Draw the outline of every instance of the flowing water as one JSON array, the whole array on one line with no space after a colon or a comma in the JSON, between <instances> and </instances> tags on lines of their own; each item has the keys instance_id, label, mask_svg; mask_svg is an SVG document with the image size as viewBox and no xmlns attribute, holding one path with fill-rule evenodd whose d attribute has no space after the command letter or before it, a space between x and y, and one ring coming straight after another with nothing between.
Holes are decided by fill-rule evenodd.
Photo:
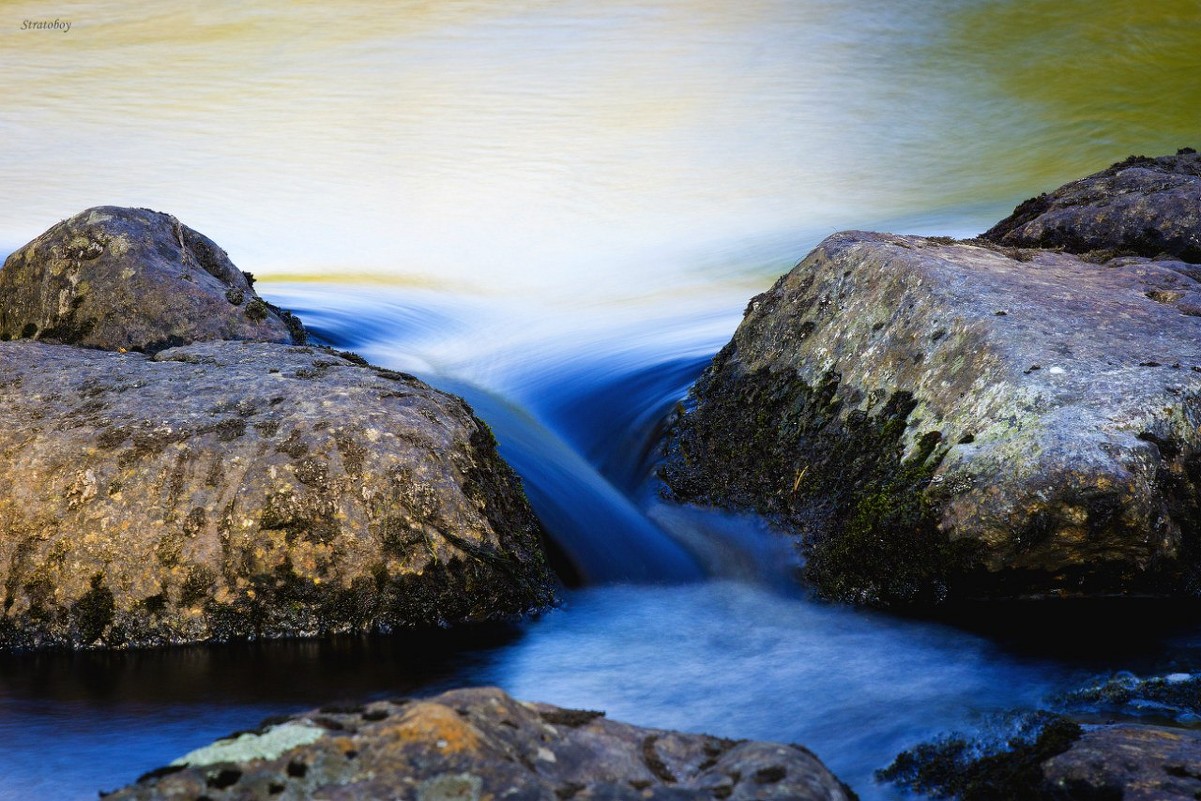
<instances>
[{"instance_id":1,"label":"flowing water","mask_svg":"<svg viewBox=\"0 0 1201 801\"><path fill-rule=\"evenodd\" d=\"M60 219L94 204L137 205L168 211L221 244L270 300L297 311L318 338L465 396L492 426L579 583L559 609L511 630L343 641L266 643L128 653L0 656L0 798L89 799L218 736L274 715L336 701L491 682L523 697L600 710L639 724L806 743L866 799L901 797L871 777L901 749L943 730L987 728L992 713L1032 706L1091 677L1122 668L1150 673L1201 668L1201 635L1188 627L1130 634L1099 620L1066 640L914 621L813 603L791 582L792 551L755 518L673 506L659 498L652 468L664 418L737 325L743 306L827 234L845 227L970 236L1005 215L1017 201L1135 153L1162 154L1201 141L1201 10L1194 0L1135 4L1110 0L929 0L921 5L877 0L699 0L356 2L158 2L149 10L113 0L43 2L0 3L0 254L16 248Z\"/></svg>"}]
</instances>

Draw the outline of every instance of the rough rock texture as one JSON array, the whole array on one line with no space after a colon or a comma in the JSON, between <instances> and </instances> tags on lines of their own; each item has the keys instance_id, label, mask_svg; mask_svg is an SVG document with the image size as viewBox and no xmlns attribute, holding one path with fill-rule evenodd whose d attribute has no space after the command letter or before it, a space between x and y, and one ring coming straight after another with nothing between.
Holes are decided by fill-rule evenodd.
<instances>
[{"instance_id":1,"label":"rough rock texture","mask_svg":"<svg viewBox=\"0 0 1201 801\"><path fill-rule=\"evenodd\" d=\"M1201 262L1201 155L1186 147L1176 155L1153 158L1138 156L1020 204L1013 213L982 236L999 244L1024 247L1061 248L1069 252L1108 251L1112 253L1153 257L1160 255L1195 263Z\"/></svg>"},{"instance_id":2,"label":"rough rock texture","mask_svg":"<svg viewBox=\"0 0 1201 801\"><path fill-rule=\"evenodd\" d=\"M1047 797L1096 801L1101 798L1122 801L1189 801L1201 797L1201 731L1166 727L1122 724L1088 730L1065 752L1045 762L1042 770L1048 786Z\"/></svg>"},{"instance_id":3,"label":"rough rock texture","mask_svg":"<svg viewBox=\"0 0 1201 801\"><path fill-rule=\"evenodd\" d=\"M855 797L810 752L798 746L724 739L643 728L608 720L598 713L516 701L496 688L455 690L430 699L370 703L362 707L317 710L197 751L107 797L113 801L173 799L323 799L327 801L373 798L421 801L478 801L482 799L607 801L657 799L776 799L849 801Z\"/></svg>"},{"instance_id":4,"label":"rough rock texture","mask_svg":"<svg viewBox=\"0 0 1201 801\"><path fill-rule=\"evenodd\" d=\"M253 290L247 276L234 266L219 246L169 215L144 209L96 206L60 223L9 256L0 272L0 339L30 338L106 349L154 352L164 348L203 340L245 340L304 344L304 329L292 315L267 304Z\"/></svg>"},{"instance_id":5,"label":"rough rock texture","mask_svg":"<svg viewBox=\"0 0 1201 801\"><path fill-rule=\"evenodd\" d=\"M937 602L949 596L987 598L1141 593L1167 595L1197 592L1201 425L1201 292L1194 266L1127 256L1099 265L1069 254L1002 248L927 238L848 232L829 237L773 288L752 301L738 330L695 386L689 404L672 426L662 477L679 500L759 510L798 534L808 556L806 574L827 597L873 604Z\"/></svg>"},{"instance_id":6,"label":"rough rock texture","mask_svg":"<svg viewBox=\"0 0 1201 801\"><path fill-rule=\"evenodd\" d=\"M0 647L143 645L244 637L271 637L496 619L545 606L552 598L541 546L541 532L514 474L497 456L491 434L461 400L435 391L411 376L367 367L327 350L262 343L208 342L143 355L14 340L0 343L0 476L0 585L3 589Z\"/></svg>"}]
</instances>

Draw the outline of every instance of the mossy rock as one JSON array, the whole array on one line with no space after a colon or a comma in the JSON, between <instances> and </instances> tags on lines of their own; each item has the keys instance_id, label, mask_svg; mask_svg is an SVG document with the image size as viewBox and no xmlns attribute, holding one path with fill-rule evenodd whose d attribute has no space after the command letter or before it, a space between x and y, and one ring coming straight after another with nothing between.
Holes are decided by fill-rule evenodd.
<instances>
[{"instance_id":1,"label":"mossy rock","mask_svg":"<svg viewBox=\"0 0 1201 801\"><path fill-rule=\"evenodd\" d=\"M795 537L806 562L803 575L825 598L881 606L923 606L946 601L1111 596L1194 596L1201 588L1201 380L1201 320L1188 305L1201 291L1192 266L1125 256L1102 265L1070 254L1000 248L990 243L845 231L830 237L770 290L752 300L733 339L714 359L670 424L661 474L670 495L680 501L760 512Z\"/></svg>"}]
</instances>

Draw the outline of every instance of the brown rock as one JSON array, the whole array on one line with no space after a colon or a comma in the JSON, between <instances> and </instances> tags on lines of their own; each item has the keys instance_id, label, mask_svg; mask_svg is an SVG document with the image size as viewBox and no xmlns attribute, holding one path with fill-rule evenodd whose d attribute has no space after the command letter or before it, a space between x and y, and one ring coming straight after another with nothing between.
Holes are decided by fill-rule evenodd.
<instances>
[{"instance_id":1,"label":"brown rock","mask_svg":"<svg viewBox=\"0 0 1201 801\"><path fill-rule=\"evenodd\" d=\"M234 638L290 636L499 619L544 607L552 598L541 545L541 530L512 471L498 458L491 434L460 399L438 392L410 376L360 365L328 350L260 343L208 342L141 355L20 341L0 343L0 408L5 409L0 438L0 583L3 590L0 647L147 645Z\"/></svg>"},{"instance_id":2,"label":"brown rock","mask_svg":"<svg viewBox=\"0 0 1201 801\"><path fill-rule=\"evenodd\" d=\"M1011 215L981 236L1006 246L1060 248L1073 253L1108 250L1111 255L1165 256L1195 263L1201 262L1201 155L1186 147L1175 155L1152 158L1134 156L1107 169L1021 203Z\"/></svg>"},{"instance_id":3,"label":"brown rock","mask_svg":"<svg viewBox=\"0 0 1201 801\"><path fill-rule=\"evenodd\" d=\"M207 796L212 799L322 799L326 801L375 798L421 801L500 798L546 801L640 801L644 799L793 799L797 801L848 801L856 797L807 750L798 746L741 741L637 727L603 718L603 714L517 701L495 688L455 690L429 699L371 703L355 709L317 710L192 753L107 797L115 801L162 801Z\"/></svg>"},{"instance_id":4,"label":"brown rock","mask_svg":"<svg viewBox=\"0 0 1201 801\"><path fill-rule=\"evenodd\" d=\"M297 318L266 303L253 291L250 281L215 243L166 214L148 210L106 206L89 209L58 224L9 256L0 272L0 339L28 338L114 350L153 352L190 342L213 340L244 340L304 344L304 331Z\"/></svg>"}]
</instances>

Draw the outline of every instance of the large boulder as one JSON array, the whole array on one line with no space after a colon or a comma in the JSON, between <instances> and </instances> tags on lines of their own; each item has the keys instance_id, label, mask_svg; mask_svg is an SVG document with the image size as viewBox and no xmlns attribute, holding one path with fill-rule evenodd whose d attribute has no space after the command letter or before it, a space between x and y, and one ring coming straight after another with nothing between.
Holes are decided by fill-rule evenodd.
<instances>
[{"instance_id":1,"label":"large boulder","mask_svg":"<svg viewBox=\"0 0 1201 801\"><path fill-rule=\"evenodd\" d=\"M706 370L671 430L662 477L679 500L758 510L796 534L807 556L806 575L827 597L870 604L932 603L946 599L1141 594L1166 596L1197 593L1201 435L1201 291L1191 264L1126 256L1100 265L1069 254L910 236L849 232L831 236L770 290L752 300L733 339Z\"/></svg>"},{"instance_id":2,"label":"large boulder","mask_svg":"<svg viewBox=\"0 0 1201 801\"><path fill-rule=\"evenodd\" d=\"M1151 158L1135 155L1100 172L1021 203L1011 215L982 236L1001 245L1063 249L1075 253L1101 251L1113 255L1165 256L1195 263L1201 262L1201 155L1186 147L1173 156Z\"/></svg>"},{"instance_id":3,"label":"large boulder","mask_svg":"<svg viewBox=\"0 0 1201 801\"><path fill-rule=\"evenodd\" d=\"M28 338L106 349L155 352L164 348L201 340L244 340L304 344L304 329L293 316L266 303L252 289L249 277L234 266L220 246L166 214L148 210L106 206L88 209L54 226L9 256L0 272L0 340Z\"/></svg>"},{"instance_id":4,"label":"large boulder","mask_svg":"<svg viewBox=\"0 0 1201 801\"><path fill-rule=\"evenodd\" d=\"M633 726L604 718L602 713L520 702L495 688L456 690L428 699L371 702L360 707L333 707L275 721L255 732L243 733L193 752L106 797L112 801L166 801L170 799L326 799L403 799L415 801L477 801L490 798L535 801L597 801L789 799L795 801L849 801L856 797L810 752L800 746L723 739Z\"/></svg>"},{"instance_id":5,"label":"large boulder","mask_svg":"<svg viewBox=\"0 0 1201 801\"><path fill-rule=\"evenodd\" d=\"M0 342L0 407L5 410L0 442L0 580L3 593L0 647L149 645L233 638L291 636L499 619L546 606L552 594L538 526L514 473L499 458L490 432L460 399L435 391L411 376L374 368L327 350L265 343L207 342L142 355L22 341Z\"/></svg>"},{"instance_id":6,"label":"large boulder","mask_svg":"<svg viewBox=\"0 0 1201 801\"><path fill-rule=\"evenodd\" d=\"M369 630L501 619L544 607L551 601L551 580L542 551L541 530L512 471L498 457L492 435L461 400L438 392L410 376L370 367L350 354L280 344L305 340L299 320L263 302L218 246L167 214L101 206L66 220L12 255L0 271L0 340L0 361L0 403L6 411L0 442L0 579L4 603L0 619L0 647L107 647Z\"/></svg>"}]
</instances>

